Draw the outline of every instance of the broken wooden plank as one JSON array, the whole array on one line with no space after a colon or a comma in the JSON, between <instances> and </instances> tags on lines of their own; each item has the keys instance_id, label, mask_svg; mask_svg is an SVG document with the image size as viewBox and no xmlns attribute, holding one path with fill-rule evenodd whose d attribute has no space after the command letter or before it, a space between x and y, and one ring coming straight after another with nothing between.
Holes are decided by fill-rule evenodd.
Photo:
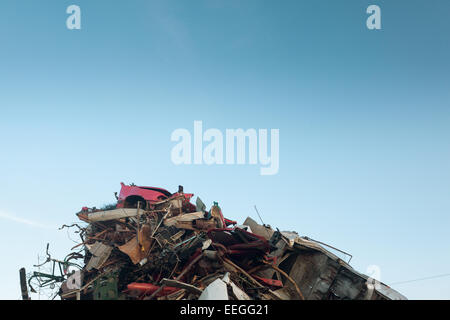
<instances>
[{"instance_id":1,"label":"broken wooden plank","mask_svg":"<svg viewBox=\"0 0 450 320\"><path fill-rule=\"evenodd\" d=\"M93 212L88 214L88 218L89 222L95 222L104 221L115 220L128 217L134 217L138 215L138 209L134 208L119 208L121 209L116 209L104 211Z\"/></svg>"},{"instance_id":2,"label":"broken wooden plank","mask_svg":"<svg viewBox=\"0 0 450 320\"><path fill-rule=\"evenodd\" d=\"M167 226L173 226L177 224L179 222L190 222L204 217L204 212L203 212L199 211L201 212L196 212L183 214L170 218L164 220L164 225Z\"/></svg>"}]
</instances>

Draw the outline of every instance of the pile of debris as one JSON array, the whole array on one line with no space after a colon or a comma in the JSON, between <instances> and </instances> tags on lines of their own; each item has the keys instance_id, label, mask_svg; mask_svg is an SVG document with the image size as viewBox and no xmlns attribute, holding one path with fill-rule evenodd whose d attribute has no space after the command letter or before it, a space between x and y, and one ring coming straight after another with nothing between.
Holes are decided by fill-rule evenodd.
<instances>
[{"instance_id":1,"label":"pile of debris","mask_svg":"<svg viewBox=\"0 0 450 320\"><path fill-rule=\"evenodd\" d=\"M356 272L345 262L316 242L291 232L281 232L260 224L249 218L240 226L234 221L225 218L217 202L208 209L199 197L193 205L191 201L193 194L184 193L182 186L173 194L164 189L122 184L122 188L116 204L103 209L83 208L77 215L87 226L76 225L62 227L77 227L81 241L64 261L53 260L63 265L63 273L53 281L62 283L58 293L61 299L69 300L82 299L107 300L111 299L170 300L192 299L209 300L255 300L354 299L405 299L401 295L385 285ZM35 272L31 277L38 278L44 275ZM83 260L78 265L74 260Z\"/></svg>"}]
</instances>

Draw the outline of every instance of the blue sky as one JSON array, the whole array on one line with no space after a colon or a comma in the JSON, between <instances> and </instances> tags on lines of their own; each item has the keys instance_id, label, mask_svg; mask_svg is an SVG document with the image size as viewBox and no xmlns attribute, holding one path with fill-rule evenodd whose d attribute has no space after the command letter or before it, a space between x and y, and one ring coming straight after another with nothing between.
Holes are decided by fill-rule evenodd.
<instances>
[{"instance_id":1,"label":"blue sky","mask_svg":"<svg viewBox=\"0 0 450 320\"><path fill-rule=\"evenodd\" d=\"M121 181L176 190L179 183L209 204L218 201L227 217L243 222L246 216L256 217L252 206L256 204L266 224L324 241L353 254L352 266L364 273L369 265L380 265L382 282L388 283L450 273L450 125L450 25L448 1L323 1L159 1L3 0L0 4L0 145L2 157L0 169L0 247L2 254L0 299L16 299L20 296L18 269L24 265L29 271L49 241L54 257L62 258L74 244L58 226L76 221L75 213L83 206L100 206L114 201L113 193L119 190ZM280 129L280 169L277 175L261 176L257 165L175 166L170 160L172 130L184 127L192 132L194 119L203 121L204 128ZM449 299L450 276L442 278L392 286L410 299ZM371 3L381 6L382 30L369 31L366 27L366 9ZM73 3L82 7L82 30L66 29L66 8Z\"/></svg>"}]
</instances>

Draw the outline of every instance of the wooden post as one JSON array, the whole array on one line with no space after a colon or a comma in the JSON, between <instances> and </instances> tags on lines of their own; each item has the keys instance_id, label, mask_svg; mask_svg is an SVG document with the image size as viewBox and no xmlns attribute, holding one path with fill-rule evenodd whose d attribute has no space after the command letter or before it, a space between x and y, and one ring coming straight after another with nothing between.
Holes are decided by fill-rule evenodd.
<instances>
[{"instance_id":1,"label":"wooden post","mask_svg":"<svg viewBox=\"0 0 450 320\"><path fill-rule=\"evenodd\" d=\"M23 300L31 300L28 294L28 289L26 279L26 273L25 268L21 268L20 271L20 281L22 297Z\"/></svg>"}]
</instances>

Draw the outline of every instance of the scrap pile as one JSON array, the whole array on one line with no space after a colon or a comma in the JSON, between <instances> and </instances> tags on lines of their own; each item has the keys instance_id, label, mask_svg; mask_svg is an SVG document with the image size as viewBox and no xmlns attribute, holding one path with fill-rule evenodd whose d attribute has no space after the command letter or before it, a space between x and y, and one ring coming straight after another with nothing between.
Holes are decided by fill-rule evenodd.
<instances>
[{"instance_id":1,"label":"scrap pile","mask_svg":"<svg viewBox=\"0 0 450 320\"><path fill-rule=\"evenodd\" d=\"M225 218L219 205L215 203L208 209L199 197L194 204L190 203L194 194L184 193L182 187L174 194L159 188L128 186L123 184L117 204L103 209L84 208L76 216L88 225L82 226L77 225L82 242L73 248L79 250L70 257L82 260L80 269L65 274L61 279L62 284L58 295L63 299L92 299L96 300L115 299L165 300L196 299L215 299L244 300L261 299L292 300L315 299L392 299L396 292L384 285L384 293L368 286L367 277L357 273L347 264L316 243L293 233L275 231L248 218L242 226Z\"/></svg>"}]
</instances>

